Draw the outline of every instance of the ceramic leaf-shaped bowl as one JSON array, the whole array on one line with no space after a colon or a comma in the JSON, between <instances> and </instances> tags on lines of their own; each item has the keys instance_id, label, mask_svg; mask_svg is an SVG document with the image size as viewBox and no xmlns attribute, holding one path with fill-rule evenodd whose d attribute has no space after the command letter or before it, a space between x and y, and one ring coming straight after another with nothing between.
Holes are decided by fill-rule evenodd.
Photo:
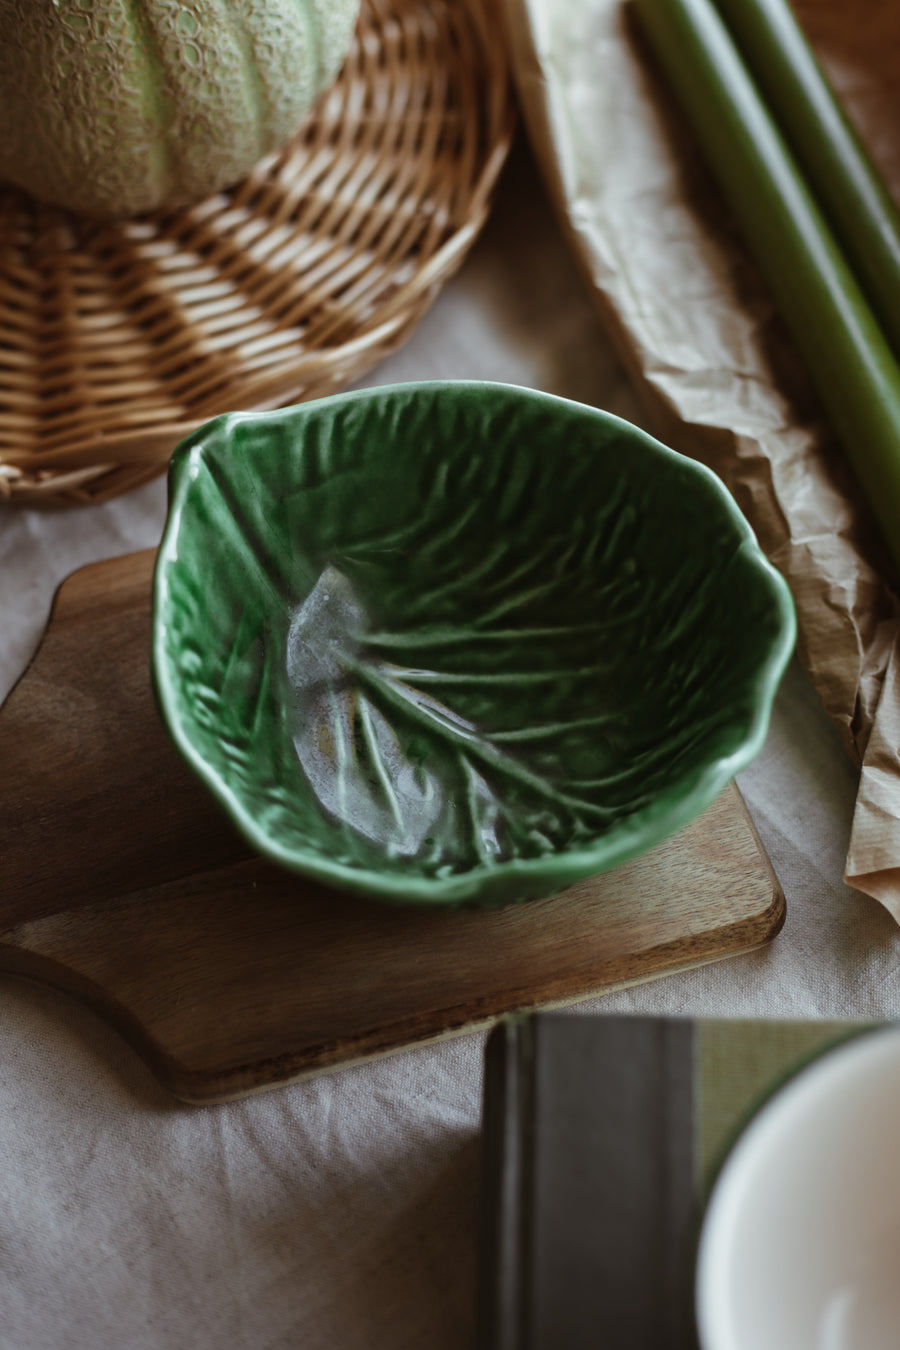
<instances>
[{"instance_id":1,"label":"ceramic leaf-shaped bowl","mask_svg":"<svg viewBox=\"0 0 900 1350\"><path fill-rule=\"evenodd\" d=\"M225 415L196 432L177 449L170 471L170 510L155 577L153 659L159 705L176 743L257 849L278 863L354 891L405 902L498 904L550 893L651 847L700 812L761 746L775 690L794 642L793 609L785 584L762 556L744 520L715 476L616 417L544 394L493 384L439 382L356 391L277 412Z\"/></svg>"}]
</instances>

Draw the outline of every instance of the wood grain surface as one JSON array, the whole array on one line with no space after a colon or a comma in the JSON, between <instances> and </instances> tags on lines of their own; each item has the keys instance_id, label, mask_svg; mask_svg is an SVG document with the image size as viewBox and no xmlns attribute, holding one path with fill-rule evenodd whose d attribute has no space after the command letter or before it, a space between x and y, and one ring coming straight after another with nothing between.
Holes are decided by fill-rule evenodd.
<instances>
[{"instance_id":1,"label":"wood grain surface","mask_svg":"<svg viewBox=\"0 0 900 1350\"><path fill-rule=\"evenodd\" d=\"M151 550L83 568L63 582L38 653L0 711L0 845L3 879L0 901L0 969L67 989L117 1026L171 1091L188 1102L214 1102L489 1022L510 1011L564 1003L751 949L774 937L784 920L784 898L736 788L730 787L695 823L642 857L552 898L498 911L423 911L358 900L282 871L254 855L172 748L157 716L149 677Z\"/></svg>"}]
</instances>

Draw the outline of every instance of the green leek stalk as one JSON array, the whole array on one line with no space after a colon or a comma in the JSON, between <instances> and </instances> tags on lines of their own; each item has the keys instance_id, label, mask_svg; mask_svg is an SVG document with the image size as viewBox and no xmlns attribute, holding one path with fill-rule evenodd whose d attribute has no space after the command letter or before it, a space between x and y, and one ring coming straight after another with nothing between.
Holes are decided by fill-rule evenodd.
<instances>
[{"instance_id":1,"label":"green leek stalk","mask_svg":"<svg viewBox=\"0 0 900 1350\"><path fill-rule=\"evenodd\" d=\"M900 358L900 213L836 97L786 0L716 0L716 5L762 95L778 123L811 188L822 207L895 352Z\"/></svg>"},{"instance_id":2,"label":"green leek stalk","mask_svg":"<svg viewBox=\"0 0 900 1350\"><path fill-rule=\"evenodd\" d=\"M881 529L890 555L900 569L900 373L884 336L829 227L710 0L633 0L634 10L676 94L807 367L821 401Z\"/></svg>"}]
</instances>

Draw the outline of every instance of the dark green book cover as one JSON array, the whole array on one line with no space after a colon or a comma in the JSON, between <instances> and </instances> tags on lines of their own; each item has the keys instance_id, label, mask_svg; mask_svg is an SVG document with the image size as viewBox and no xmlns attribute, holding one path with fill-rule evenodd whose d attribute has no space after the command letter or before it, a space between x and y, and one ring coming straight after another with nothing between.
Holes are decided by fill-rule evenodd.
<instances>
[{"instance_id":1,"label":"dark green book cover","mask_svg":"<svg viewBox=\"0 0 900 1350\"><path fill-rule=\"evenodd\" d=\"M822 1050L860 1029L855 1023L758 1021L545 1013L500 1022L488 1038L485 1067L478 1350L695 1350L692 1268L706 1193L726 1152L749 1116L783 1081Z\"/></svg>"}]
</instances>

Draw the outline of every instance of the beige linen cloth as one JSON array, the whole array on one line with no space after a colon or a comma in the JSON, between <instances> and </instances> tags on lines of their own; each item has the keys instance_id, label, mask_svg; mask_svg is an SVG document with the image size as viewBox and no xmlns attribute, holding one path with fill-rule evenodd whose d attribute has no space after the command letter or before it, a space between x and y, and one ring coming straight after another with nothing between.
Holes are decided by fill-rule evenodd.
<instances>
[{"instance_id":1,"label":"beige linen cloth","mask_svg":"<svg viewBox=\"0 0 900 1350\"><path fill-rule=\"evenodd\" d=\"M2 977L0 986L0 1350L471 1350L474 1343L482 1033L412 1051L218 1107L190 1108L171 1100L118 1035L75 1000L23 980ZM605 1010L741 1017L894 1018L900 1005L900 929L881 906L840 882L857 775L802 670L793 662L776 700L769 738L739 783L788 898L788 922L775 942L756 951L610 995L597 1005ZM641 412L592 309L529 161L514 155L484 234L409 342L366 382L458 377L529 384L639 420ZM162 481L99 507L56 513L0 508L0 699L7 693L39 640L55 585L81 563L156 544L165 514L165 485Z\"/></svg>"},{"instance_id":2,"label":"beige linen cloth","mask_svg":"<svg viewBox=\"0 0 900 1350\"><path fill-rule=\"evenodd\" d=\"M768 296L704 167L623 0L505 0L519 94L537 158L595 298L662 439L708 464L724 479L758 534L762 547L791 584L798 611L800 657L860 774L844 879L882 902L900 922L900 609L874 523L863 506ZM875 0L852 6L830 0L798 0L794 9L889 185L900 190L900 114L895 62L900 45L900 7Z\"/></svg>"}]
</instances>

